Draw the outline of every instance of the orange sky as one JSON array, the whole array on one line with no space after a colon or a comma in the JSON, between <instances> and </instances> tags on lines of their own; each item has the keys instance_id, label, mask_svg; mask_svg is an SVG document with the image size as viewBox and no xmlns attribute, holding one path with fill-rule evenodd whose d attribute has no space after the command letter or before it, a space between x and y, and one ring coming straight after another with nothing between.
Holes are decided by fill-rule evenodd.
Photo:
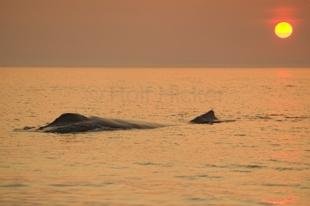
<instances>
[{"instance_id":1,"label":"orange sky","mask_svg":"<svg viewBox=\"0 0 310 206\"><path fill-rule=\"evenodd\" d=\"M310 67L310 0L176 0L26 0L0 0L0 66L114 66L119 67L130 66L157 67L196 66L207 67L222 66L237 67L241 66L250 67ZM291 21L294 25L295 32L293 36L285 40L278 39L273 33L273 24L281 20Z\"/></svg>"}]
</instances>

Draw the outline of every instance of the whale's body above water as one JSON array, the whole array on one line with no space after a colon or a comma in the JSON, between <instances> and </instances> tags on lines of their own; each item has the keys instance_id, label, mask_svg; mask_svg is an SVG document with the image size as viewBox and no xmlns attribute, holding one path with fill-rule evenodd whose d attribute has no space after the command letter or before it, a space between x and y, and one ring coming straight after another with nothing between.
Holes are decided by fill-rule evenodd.
<instances>
[{"instance_id":1,"label":"whale's body above water","mask_svg":"<svg viewBox=\"0 0 310 206\"><path fill-rule=\"evenodd\" d=\"M53 133L76 133L92 131L110 131L117 130L140 129L152 129L167 126L162 124L154 123L139 121L112 119L97 117L87 117L83 115L75 113L64 113L57 118L52 122L44 126L37 128L36 131L46 132ZM191 120L190 123L197 124L210 124L223 122L225 121L221 121L215 116L214 111L210 110L210 111Z\"/></svg>"},{"instance_id":2,"label":"whale's body above water","mask_svg":"<svg viewBox=\"0 0 310 206\"><path fill-rule=\"evenodd\" d=\"M114 119L110 119L98 117L87 117L80 114L72 113L66 113L61 115L51 123L45 126L39 127L38 131L46 132L59 133L74 133L92 131L110 131L115 130L138 129L150 129L157 128L165 126L164 125L153 123L138 121L126 120Z\"/></svg>"}]
</instances>

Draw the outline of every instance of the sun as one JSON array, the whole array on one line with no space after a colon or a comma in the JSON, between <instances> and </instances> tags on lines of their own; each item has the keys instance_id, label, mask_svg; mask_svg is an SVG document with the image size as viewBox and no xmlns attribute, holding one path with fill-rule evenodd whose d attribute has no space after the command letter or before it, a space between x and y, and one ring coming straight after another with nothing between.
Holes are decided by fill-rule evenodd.
<instances>
[{"instance_id":1,"label":"sun","mask_svg":"<svg viewBox=\"0 0 310 206\"><path fill-rule=\"evenodd\" d=\"M285 39L289 37L293 34L293 27L290 23L286 22L281 22L277 24L276 25L274 31L276 35L280 38Z\"/></svg>"}]
</instances>

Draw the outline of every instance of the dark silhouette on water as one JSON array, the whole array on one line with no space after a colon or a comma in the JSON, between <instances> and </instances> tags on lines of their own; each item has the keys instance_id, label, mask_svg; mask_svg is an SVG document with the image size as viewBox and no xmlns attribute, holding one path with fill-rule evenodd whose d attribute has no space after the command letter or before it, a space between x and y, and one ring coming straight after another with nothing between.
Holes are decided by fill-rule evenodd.
<instances>
[{"instance_id":1,"label":"dark silhouette on water","mask_svg":"<svg viewBox=\"0 0 310 206\"><path fill-rule=\"evenodd\" d=\"M117 130L140 129L152 129L167 126L162 124L154 123L139 121L126 120L114 119L110 119L98 117L87 117L80 114L74 113L64 113L57 118L52 122L44 126L42 126L36 129L32 127L25 127L24 130L31 130L44 132L55 133L76 133L92 131L110 131ZM214 111L210 109L210 111L191 120L190 123L197 124L211 124L215 123L228 122L233 120L220 121L215 115Z\"/></svg>"},{"instance_id":2,"label":"dark silhouette on water","mask_svg":"<svg viewBox=\"0 0 310 206\"><path fill-rule=\"evenodd\" d=\"M80 114L72 113L65 113L60 116L51 123L45 126L39 127L38 131L46 132L59 133L74 133L90 131L110 131L115 130L138 129L150 129L157 128L165 126L164 125L153 123L139 121L125 120L115 119L111 119L96 117L87 117Z\"/></svg>"},{"instance_id":3,"label":"dark silhouette on water","mask_svg":"<svg viewBox=\"0 0 310 206\"><path fill-rule=\"evenodd\" d=\"M191 123L198 124L207 124L219 123L223 122L219 120L215 115L214 111L212 110L211 110L206 113L197 117L190 121Z\"/></svg>"}]
</instances>

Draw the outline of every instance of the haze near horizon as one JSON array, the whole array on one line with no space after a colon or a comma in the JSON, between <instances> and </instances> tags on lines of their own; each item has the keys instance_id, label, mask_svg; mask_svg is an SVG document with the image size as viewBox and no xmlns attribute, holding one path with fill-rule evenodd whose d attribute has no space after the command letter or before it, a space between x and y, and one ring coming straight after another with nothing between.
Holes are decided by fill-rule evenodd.
<instances>
[{"instance_id":1,"label":"haze near horizon","mask_svg":"<svg viewBox=\"0 0 310 206\"><path fill-rule=\"evenodd\" d=\"M26 1L10 0L1 0L0 5L0 66L74 66L125 67L310 67L310 44L309 40L310 32L310 0L254 0L250 1L238 0L220 0L216 1L196 0L188 1L182 0L154 1L132 0L92 0L88 1L78 0L30 0ZM295 29L293 35L287 39L279 39L273 32L275 24L281 21L289 21Z\"/></svg>"}]
</instances>

